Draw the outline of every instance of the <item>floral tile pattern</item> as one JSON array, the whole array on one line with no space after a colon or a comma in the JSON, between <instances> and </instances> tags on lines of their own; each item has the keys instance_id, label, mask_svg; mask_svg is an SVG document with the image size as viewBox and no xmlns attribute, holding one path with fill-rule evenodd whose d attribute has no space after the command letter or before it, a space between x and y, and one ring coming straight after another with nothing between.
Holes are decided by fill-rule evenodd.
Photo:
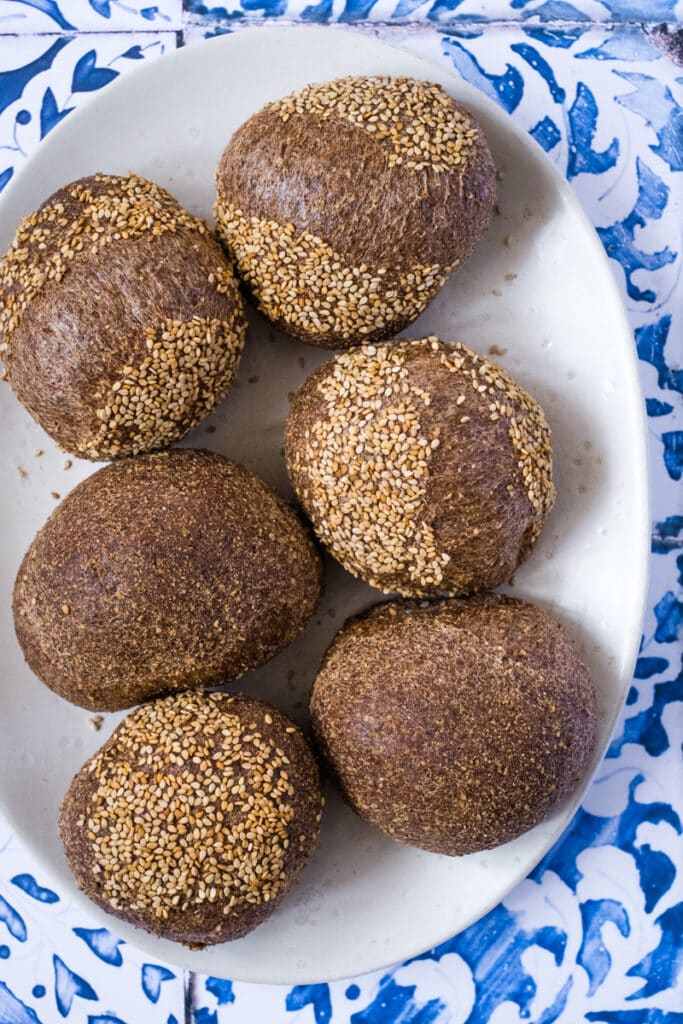
<instances>
[{"instance_id":1,"label":"floral tile pattern","mask_svg":"<svg viewBox=\"0 0 683 1024\"><path fill-rule=\"evenodd\" d=\"M580 0L576 3L565 0L318 0L317 4L306 0L184 0L187 13L204 19L231 20L257 16L264 18L281 17L315 23L338 22L347 24L366 21L379 23L422 22L445 26L486 24L492 22L553 23L561 21L585 25L604 22L621 24L630 22L673 23L683 18L683 4L678 0Z\"/></svg>"},{"instance_id":2,"label":"floral tile pattern","mask_svg":"<svg viewBox=\"0 0 683 1024\"><path fill-rule=\"evenodd\" d=\"M48 132L79 104L138 62L172 51L176 46L176 33L158 33L51 35L0 36L0 185L0 189L6 185L22 162Z\"/></svg>"},{"instance_id":3,"label":"floral tile pattern","mask_svg":"<svg viewBox=\"0 0 683 1024\"><path fill-rule=\"evenodd\" d=\"M181 28L182 0L3 0L0 4L0 32L24 34L65 32L118 32L140 30L177 30Z\"/></svg>"},{"instance_id":4,"label":"floral tile pattern","mask_svg":"<svg viewBox=\"0 0 683 1024\"><path fill-rule=\"evenodd\" d=\"M526 881L480 922L416 960L380 973L328 985L264 987L188 974L147 959L53 890L12 836L9 824L0 822L0 1024L50 1024L64 1020L81 1024L356 1024L584 1024L683 1024L683 713L683 487L681 209L683 170L683 68L676 62L683 47L675 22L683 13L675 0L427 0L322 0L307 5L296 0L189 1L182 15L178 4L162 0L150 18L134 1L0 0L0 189L49 130L73 108L141 61L223 31L236 31L253 17L365 23L357 27L447 66L498 102L528 131L572 184L606 248L632 324L650 427L653 526L650 593L635 678L606 758L571 828Z\"/></svg>"}]
</instances>

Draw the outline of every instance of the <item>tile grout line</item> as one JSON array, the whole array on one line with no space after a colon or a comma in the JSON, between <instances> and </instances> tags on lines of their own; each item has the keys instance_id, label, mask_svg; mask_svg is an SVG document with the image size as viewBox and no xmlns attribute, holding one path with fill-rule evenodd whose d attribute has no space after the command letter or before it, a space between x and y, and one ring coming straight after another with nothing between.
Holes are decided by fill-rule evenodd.
<instances>
[{"instance_id":1,"label":"tile grout line","mask_svg":"<svg viewBox=\"0 0 683 1024\"><path fill-rule=\"evenodd\" d=\"M132 27L127 29L113 29L99 28L46 31L4 32L0 31L0 42L6 39L47 38L59 38L74 39L89 36L103 36L112 37L116 36L145 35L152 37L162 35L177 35L182 32L184 28L170 27L153 29Z\"/></svg>"},{"instance_id":2,"label":"tile grout line","mask_svg":"<svg viewBox=\"0 0 683 1024\"><path fill-rule=\"evenodd\" d=\"M356 20L347 22L336 20L313 22L298 17L253 17L247 16L235 18L192 14L188 11L180 27L133 27L122 29L95 28L46 31L28 31L0 32L0 41L7 38L42 37L73 37L93 35L124 36L133 34L140 35L181 34L186 26L205 26L208 30L213 26L221 24L239 27L294 26L330 27L375 29L379 30L396 28L418 30L428 28L458 36L464 30L474 27L484 29L544 29L549 31L580 28L586 31L637 28L645 30L681 25L676 18L670 21L637 19L588 21L556 20L549 22L533 22L516 19L495 19L483 22L473 19L467 19L451 24L447 22L440 23L425 19Z\"/></svg>"}]
</instances>

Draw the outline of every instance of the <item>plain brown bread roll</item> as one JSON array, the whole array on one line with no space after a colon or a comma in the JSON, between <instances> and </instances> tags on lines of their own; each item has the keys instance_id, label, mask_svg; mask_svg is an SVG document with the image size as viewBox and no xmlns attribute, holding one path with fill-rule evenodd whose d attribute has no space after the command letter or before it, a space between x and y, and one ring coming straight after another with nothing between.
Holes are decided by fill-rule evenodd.
<instances>
[{"instance_id":1,"label":"plain brown bread roll","mask_svg":"<svg viewBox=\"0 0 683 1024\"><path fill-rule=\"evenodd\" d=\"M237 130L222 155L217 177L216 228L261 311L287 333L306 342L332 348L389 338L418 317L454 270L468 258L488 224L495 197L495 171L486 141L474 117L435 83L406 78L352 77L310 86L265 106Z\"/></svg>"},{"instance_id":2,"label":"plain brown bread roll","mask_svg":"<svg viewBox=\"0 0 683 1024\"><path fill-rule=\"evenodd\" d=\"M132 174L120 177L98 174L63 187L22 223L0 265L0 349L5 365L5 374L22 404L61 447L83 458L103 460L165 446L181 437L221 400L234 381L245 332L244 311L233 274L221 248L204 223L186 212L170 194L154 183Z\"/></svg>"},{"instance_id":3,"label":"plain brown bread roll","mask_svg":"<svg viewBox=\"0 0 683 1024\"><path fill-rule=\"evenodd\" d=\"M209 451L176 449L117 461L88 477L61 502L34 540L21 565L14 588L14 627L29 666L49 687L75 704L95 710L117 710L166 692L208 686L235 679L272 657L301 631L318 602L322 581L321 561L311 537L293 510L257 476Z\"/></svg>"},{"instance_id":4,"label":"plain brown bread roll","mask_svg":"<svg viewBox=\"0 0 683 1024\"><path fill-rule=\"evenodd\" d=\"M129 715L95 756L88 761L73 779L62 805L59 828L68 861L79 886L100 908L155 934L197 947L238 938L254 928L273 912L297 879L316 842L323 804L317 767L302 733L285 716L262 701L239 696L185 693L144 705Z\"/></svg>"},{"instance_id":5,"label":"plain brown bread roll","mask_svg":"<svg viewBox=\"0 0 683 1024\"><path fill-rule=\"evenodd\" d=\"M435 338L363 346L336 356L306 380L292 404L286 428L286 459L291 482L321 541L345 568L378 588L411 596L464 593L491 588L508 579L528 554L553 504L550 431L539 405L500 368L457 342L447 345Z\"/></svg>"},{"instance_id":6,"label":"plain brown bread roll","mask_svg":"<svg viewBox=\"0 0 683 1024\"><path fill-rule=\"evenodd\" d=\"M344 626L328 650L313 688L311 714L318 741L347 799L360 816L401 842L448 855L467 854L507 842L539 823L579 784L591 760L597 729L595 696L591 680L561 625L537 606L498 595L484 595L465 601L445 601L428 604L397 602L377 606Z\"/></svg>"}]
</instances>

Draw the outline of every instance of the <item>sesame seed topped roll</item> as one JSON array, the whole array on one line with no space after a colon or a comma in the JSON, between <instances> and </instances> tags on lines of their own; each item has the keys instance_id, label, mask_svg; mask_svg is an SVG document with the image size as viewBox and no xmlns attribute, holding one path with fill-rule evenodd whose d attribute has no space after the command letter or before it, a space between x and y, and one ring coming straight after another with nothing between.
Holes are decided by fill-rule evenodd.
<instances>
[{"instance_id":1,"label":"sesame seed topped roll","mask_svg":"<svg viewBox=\"0 0 683 1024\"><path fill-rule=\"evenodd\" d=\"M495 170L485 138L473 116L436 84L407 78L351 77L309 86L264 107L237 130L223 153L217 176L216 229L261 312L285 332L305 342L331 348L390 338L420 315L456 267L467 260L487 226L495 197Z\"/></svg>"},{"instance_id":2,"label":"sesame seed topped roll","mask_svg":"<svg viewBox=\"0 0 683 1024\"><path fill-rule=\"evenodd\" d=\"M4 362L4 375L27 410L62 448L82 458L105 460L167 446L178 439L214 408L233 384L244 340L245 318L234 275L222 249L204 223L184 210L166 190L133 174L121 177L99 174L62 187L22 223L0 265L0 354Z\"/></svg>"},{"instance_id":3,"label":"sesame seed topped roll","mask_svg":"<svg viewBox=\"0 0 683 1024\"><path fill-rule=\"evenodd\" d=\"M203 695L184 693L144 705L129 715L100 750L78 771L63 801L59 826L68 862L82 891L103 909L150 932L196 947L232 940L246 934L271 914L297 879L317 839L323 804L317 765L300 730L279 711L260 700L217 693Z\"/></svg>"},{"instance_id":4,"label":"sesame seed topped roll","mask_svg":"<svg viewBox=\"0 0 683 1024\"><path fill-rule=\"evenodd\" d=\"M507 580L528 555L554 502L550 432L540 406L503 370L459 343L448 345L433 337L365 345L337 355L308 378L292 403L286 429L285 450L290 480L320 540L347 570L382 590L413 596L466 593L495 586Z\"/></svg>"}]
</instances>

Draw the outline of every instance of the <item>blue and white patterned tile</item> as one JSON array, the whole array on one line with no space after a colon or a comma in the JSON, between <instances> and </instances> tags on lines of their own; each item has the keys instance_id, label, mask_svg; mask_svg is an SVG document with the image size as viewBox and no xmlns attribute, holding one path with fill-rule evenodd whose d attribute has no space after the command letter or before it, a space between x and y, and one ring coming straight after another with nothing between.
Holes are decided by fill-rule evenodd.
<instances>
[{"instance_id":1,"label":"blue and white patterned tile","mask_svg":"<svg viewBox=\"0 0 683 1024\"><path fill-rule=\"evenodd\" d=\"M78 105L89 100L93 94L143 60L150 60L176 48L176 33L121 33L62 36L34 35L15 37L0 36L0 192L23 162L50 130Z\"/></svg>"},{"instance_id":2,"label":"blue and white patterned tile","mask_svg":"<svg viewBox=\"0 0 683 1024\"><path fill-rule=\"evenodd\" d=\"M149 30L180 30L182 18L182 0L0 0L0 33L9 34L95 32Z\"/></svg>"},{"instance_id":3,"label":"blue and white patterned tile","mask_svg":"<svg viewBox=\"0 0 683 1024\"><path fill-rule=\"evenodd\" d=\"M109 1024L143 1022L147 1024L167 1024L175 1013L182 1022L185 997L185 979L182 972L154 962L112 935L97 921L65 901L37 871L31 859L14 839L6 823L0 823L0 921L4 926L4 934L0 934L0 1021L15 1024L47 1024L66 1019L75 1024Z\"/></svg>"},{"instance_id":4,"label":"blue and white patterned tile","mask_svg":"<svg viewBox=\"0 0 683 1024\"><path fill-rule=\"evenodd\" d=\"M307 20L387 17L450 20L449 29L371 25L364 29L448 66L498 101L535 138L571 182L606 247L631 319L649 417L654 524L650 591L641 652L631 692L604 763L571 828L528 879L482 921L421 958L382 973L328 985L273 988L187 975L159 963L144 969L144 958L100 929L96 921L30 881L30 857L0 832L0 979L0 1021L44 1023L65 1019L92 1024L193 1022L197 1024L288 1024L489 1024L609 1022L616 1024L683 1024L683 882L682 653L683 607L683 465L680 218L683 160L683 74L637 25L594 26L588 20L605 18L670 19L679 12L672 0L618 3L578 0L580 23L539 23L577 10L564 2L441 0L424 5L335 2L307 13ZM138 36L108 42L81 39L60 48L48 65L25 77L0 77L0 101L17 89L0 114L0 146L9 140L13 168L39 140L42 107L49 87L58 113L87 97L72 86L78 63L95 89L107 84L99 69L124 71L135 62L124 52L155 42L166 45L167 36ZM257 6L224 7L222 22L195 9L186 42L224 28L239 31L244 13L273 16L303 14L304 6ZM31 52L0 48L0 72L30 66L52 43L42 39ZM517 17L518 23L498 26L453 23L478 12L483 17Z\"/></svg>"},{"instance_id":5,"label":"blue and white patterned tile","mask_svg":"<svg viewBox=\"0 0 683 1024\"><path fill-rule=\"evenodd\" d=\"M372 22L376 23L425 22L437 25L472 25L506 21L547 23L557 21L583 24L607 22L674 22L683 18L683 3L679 0L532 0L316 0L196 0L185 0L185 8L190 17L226 23L236 19L259 17L264 18L284 17L305 22L324 23L335 21L343 23Z\"/></svg>"}]
</instances>

